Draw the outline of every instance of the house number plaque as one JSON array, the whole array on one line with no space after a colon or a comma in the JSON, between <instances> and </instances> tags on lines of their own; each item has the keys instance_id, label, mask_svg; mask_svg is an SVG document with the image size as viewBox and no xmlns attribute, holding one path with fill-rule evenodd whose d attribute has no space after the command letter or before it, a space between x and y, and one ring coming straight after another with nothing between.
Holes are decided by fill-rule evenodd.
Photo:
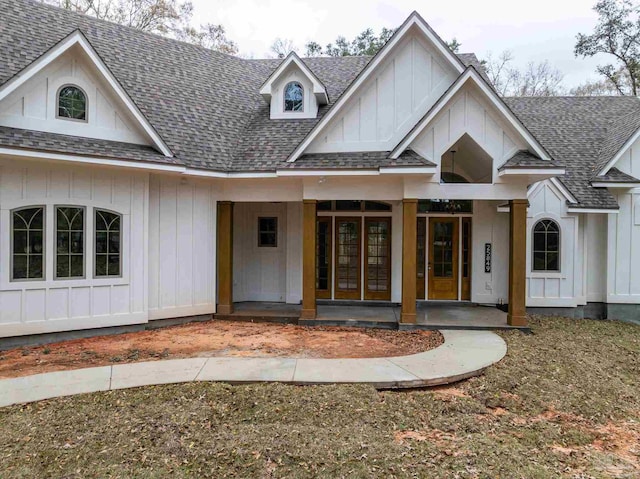
<instances>
[{"instance_id":1,"label":"house number plaque","mask_svg":"<svg viewBox=\"0 0 640 479\"><path fill-rule=\"evenodd\" d=\"M492 250L492 244L490 243L485 243L485 250L484 269L485 273L491 273Z\"/></svg>"}]
</instances>

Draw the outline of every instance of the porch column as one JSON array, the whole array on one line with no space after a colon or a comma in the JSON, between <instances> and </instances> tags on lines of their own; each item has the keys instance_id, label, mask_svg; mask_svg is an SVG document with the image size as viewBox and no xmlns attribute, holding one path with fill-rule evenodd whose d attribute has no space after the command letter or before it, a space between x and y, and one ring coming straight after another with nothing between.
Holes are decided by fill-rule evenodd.
<instances>
[{"instance_id":1,"label":"porch column","mask_svg":"<svg viewBox=\"0 0 640 479\"><path fill-rule=\"evenodd\" d=\"M417 246L417 199L403 199L403 224L402 247L402 288L401 323L416 323L416 284L417 272L416 268Z\"/></svg>"},{"instance_id":2,"label":"porch column","mask_svg":"<svg viewBox=\"0 0 640 479\"><path fill-rule=\"evenodd\" d=\"M302 278L303 282L302 293L302 302L301 319L315 319L317 314L316 299L316 212L317 200L303 200L303 271Z\"/></svg>"},{"instance_id":3,"label":"porch column","mask_svg":"<svg viewBox=\"0 0 640 479\"><path fill-rule=\"evenodd\" d=\"M508 310L507 320L509 325L516 326L527 326L526 309L526 224L528 202L526 199L510 200L510 226L509 249L509 287Z\"/></svg>"},{"instance_id":4,"label":"porch column","mask_svg":"<svg viewBox=\"0 0 640 479\"><path fill-rule=\"evenodd\" d=\"M216 313L220 314L229 314L233 313L233 209L233 203L228 201L218 201L217 220L217 287L218 288Z\"/></svg>"}]
</instances>

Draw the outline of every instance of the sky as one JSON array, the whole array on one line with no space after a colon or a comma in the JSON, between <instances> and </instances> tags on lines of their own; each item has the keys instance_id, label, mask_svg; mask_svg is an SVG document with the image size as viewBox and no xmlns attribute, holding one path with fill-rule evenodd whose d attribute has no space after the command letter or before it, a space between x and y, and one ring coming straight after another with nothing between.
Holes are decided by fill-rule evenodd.
<instances>
[{"instance_id":1,"label":"sky","mask_svg":"<svg viewBox=\"0 0 640 479\"><path fill-rule=\"evenodd\" d=\"M537 0L533 2L518 0L459 0L455 1L413 0L194 0L194 25L209 23L222 24L227 31L227 36L238 44L241 56L261 58L272 56L268 49L276 37L292 40L304 53L304 44L313 39L324 46L341 34L350 40L363 30L370 27L379 32L382 27L394 28L400 25L413 10L417 10L445 41L455 37L462 44L460 52L474 52L481 59L491 52L495 56L507 49L513 53L515 66L523 67L530 61L538 62L548 59L552 65L564 73L564 85L569 88L597 78L596 65L608 62L606 57L575 59L573 52L577 33L590 33L598 20L591 8L596 0Z\"/></svg>"}]
</instances>

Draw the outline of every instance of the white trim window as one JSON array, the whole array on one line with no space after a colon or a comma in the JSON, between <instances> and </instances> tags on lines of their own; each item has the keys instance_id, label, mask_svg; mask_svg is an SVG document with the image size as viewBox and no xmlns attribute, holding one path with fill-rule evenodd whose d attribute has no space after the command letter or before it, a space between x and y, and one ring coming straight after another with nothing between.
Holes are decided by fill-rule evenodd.
<instances>
[{"instance_id":1,"label":"white trim window","mask_svg":"<svg viewBox=\"0 0 640 479\"><path fill-rule=\"evenodd\" d=\"M535 223L533 228L532 255L532 271L537 272L560 272L560 228L557 222L550 219L542 219Z\"/></svg>"},{"instance_id":2,"label":"white trim window","mask_svg":"<svg viewBox=\"0 0 640 479\"><path fill-rule=\"evenodd\" d=\"M284 89L284 112L304 112L304 89L302 85L297 81L287 83Z\"/></svg>"},{"instance_id":3,"label":"white trim window","mask_svg":"<svg viewBox=\"0 0 640 479\"><path fill-rule=\"evenodd\" d=\"M87 95L81 88L75 85L67 85L62 86L58 91L57 96L57 118L68 120L73 120L87 122Z\"/></svg>"},{"instance_id":4,"label":"white trim window","mask_svg":"<svg viewBox=\"0 0 640 479\"><path fill-rule=\"evenodd\" d=\"M55 242L55 279L85 278L85 207L61 206L55 206L55 229L56 233Z\"/></svg>"},{"instance_id":5,"label":"white trim window","mask_svg":"<svg viewBox=\"0 0 640 479\"><path fill-rule=\"evenodd\" d=\"M45 276L44 272L45 258L45 206L28 206L11 211L11 224L12 228L11 235L12 250L11 261L11 281L43 280Z\"/></svg>"},{"instance_id":6,"label":"white trim window","mask_svg":"<svg viewBox=\"0 0 640 479\"><path fill-rule=\"evenodd\" d=\"M122 274L122 215L111 211L100 209L95 209L95 264L94 273L95 277L120 277Z\"/></svg>"}]
</instances>

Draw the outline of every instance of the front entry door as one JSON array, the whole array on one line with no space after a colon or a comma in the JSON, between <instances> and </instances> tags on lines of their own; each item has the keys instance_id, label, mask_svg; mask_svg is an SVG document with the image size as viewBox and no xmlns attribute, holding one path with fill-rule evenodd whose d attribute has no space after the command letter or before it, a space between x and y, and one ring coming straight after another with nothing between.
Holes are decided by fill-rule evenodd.
<instances>
[{"instance_id":1,"label":"front entry door","mask_svg":"<svg viewBox=\"0 0 640 479\"><path fill-rule=\"evenodd\" d=\"M391 300L391 218L374 218L370 217L365 219L365 277L364 300Z\"/></svg>"},{"instance_id":2,"label":"front entry door","mask_svg":"<svg viewBox=\"0 0 640 479\"><path fill-rule=\"evenodd\" d=\"M343 218L337 217L335 220L335 233L336 237L335 246L335 299L350 299L359 300L361 297L361 285L360 276L361 264L360 260L361 254L360 248L361 242L361 218Z\"/></svg>"},{"instance_id":3,"label":"front entry door","mask_svg":"<svg viewBox=\"0 0 640 479\"><path fill-rule=\"evenodd\" d=\"M459 218L429 218L429 237L428 290L430 300L458 300L458 230Z\"/></svg>"}]
</instances>

